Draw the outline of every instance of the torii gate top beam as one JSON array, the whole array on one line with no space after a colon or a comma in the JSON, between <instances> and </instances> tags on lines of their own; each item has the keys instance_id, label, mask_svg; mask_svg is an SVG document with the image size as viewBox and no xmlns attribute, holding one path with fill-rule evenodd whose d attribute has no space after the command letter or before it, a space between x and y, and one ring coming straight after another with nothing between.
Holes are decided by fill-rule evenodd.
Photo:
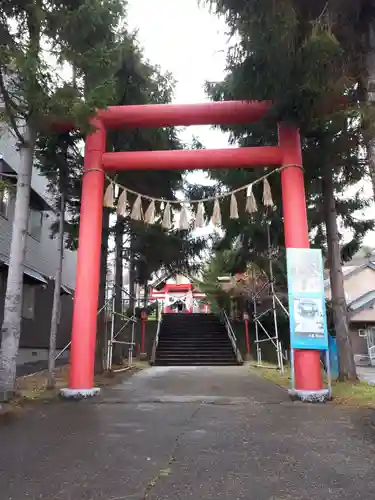
<instances>
[{"instance_id":1,"label":"torii gate top beam","mask_svg":"<svg viewBox=\"0 0 375 500\"><path fill-rule=\"evenodd\" d=\"M219 101L196 104L162 104L140 105L112 106L98 112L97 118L101 120L103 124L106 128L116 129L123 128L154 128L172 126L209 125L221 125L242 124L255 122L262 118L271 108L271 102L267 101Z\"/></svg>"}]
</instances>

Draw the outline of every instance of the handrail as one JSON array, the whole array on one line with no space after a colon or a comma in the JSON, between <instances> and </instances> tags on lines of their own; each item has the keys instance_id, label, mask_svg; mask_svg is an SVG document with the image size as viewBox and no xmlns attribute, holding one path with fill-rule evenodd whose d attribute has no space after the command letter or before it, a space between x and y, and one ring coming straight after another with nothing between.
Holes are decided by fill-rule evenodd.
<instances>
[{"instance_id":1,"label":"handrail","mask_svg":"<svg viewBox=\"0 0 375 500\"><path fill-rule=\"evenodd\" d=\"M237 347L237 340L231 324L230 323L228 316L225 310L222 310L223 313L225 324L229 338L230 338L233 348L236 349Z\"/></svg>"},{"instance_id":2,"label":"handrail","mask_svg":"<svg viewBox=\"0 0 375 500\"><path fill-rule=\"evenodd\" d=\"M160 305L160 313L159 313L157 329L155 337L150 360L150 364L154 364L156 356L156 350L158 345L161 326L163 313L163 302L161 302Z\"/></svg>"},{"instance_id":3,"label":"handrail","mask_svg":"<svg viewBox=\"0 0 375 500\"><path fill-rule=\"evenodd\" d=\"M231 342L233 350L239 363L243 363L243 359L237 345L237 339L235 333L231 324L228 316L225 310L222 310L222 314L224 319L224 321L228 336Z\"/></svg>"}]
</instances>

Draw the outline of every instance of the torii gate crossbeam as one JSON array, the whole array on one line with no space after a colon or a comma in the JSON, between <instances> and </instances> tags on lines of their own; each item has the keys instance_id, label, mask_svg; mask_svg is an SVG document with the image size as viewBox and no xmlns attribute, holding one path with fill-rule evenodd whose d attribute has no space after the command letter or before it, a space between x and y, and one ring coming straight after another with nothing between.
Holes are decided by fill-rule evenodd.
<instances>
[{"instance_id":1,"label":"torii gate crossbeam","mask_svg":"<svg viewBox=\"0 0 375 500\"><path fill-rule=\"evenodd\" d=\"M298 130L282 124L278 127L279 143L278 147L263 147L217 150L197 150L128 152L110 153L105 151L106 129L126 127L156 127L213 124L221 125L250 123L261 119L271 107L269 102L226 101L205 103L193 105L177 105L169 104L110 107L100 111L92 121L95 131L86 138L80 221L78 254L73 319L69 388L62 391L65 396L78 397L93 395L100 391L94 387L94 369L100 265L104 179L105 171L116 170L234 168L264 165L271 166L289 166L282 170L281 175L285 244L286 248L309 248L309 238L300 139ZM320 365L320 352L313 350L296 350L294 357L296 393L320 393L323 389Z\"/></svg>"}]
</instances>

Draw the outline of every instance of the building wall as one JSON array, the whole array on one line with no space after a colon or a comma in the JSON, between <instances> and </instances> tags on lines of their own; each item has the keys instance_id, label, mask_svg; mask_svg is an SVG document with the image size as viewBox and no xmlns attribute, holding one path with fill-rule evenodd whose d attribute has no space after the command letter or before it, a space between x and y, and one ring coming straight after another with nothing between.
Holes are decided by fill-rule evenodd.
<instances>
[{"instance_id":1,"label":"building wall","mask_svg":"<svg viewBox=\"0 0 375 500\"><path fill-rule=\"evenodd\" d=\"M367 308L362 310L356 314L354 314L351 318L351 323L357 324L360 323L366 323L375 324L375 312L374 305L372 305Z\"/></svg>"},{"instance_id":2,"label":"building wall","mask_svg":"<svg viewBox=\"0 0 375 500\"><path fill-rule=\"evenodd\" d=\"M49 337L53 298L54 280L59 259L58 243L56 238L51 238L51 226L58 219L52 207L52 201L47 189L47 181L34 167L32 177L32 196L37 194L52 208L43 211L42 223L40 233L37 239L28 235L26 245L25 267L37 272L47 280L49 284L45 285L30 281L35 292L34 303L34 313L32 319L22 318L20 345L22 352L20 354L20 362L30 361L30 357L40 359L46 355L45 350L49 345ZM72 296L64 293L61 297L61 305L60 324L57 339L57 348L62 349L70 341L73 304ZM0 129L0 158L15 172L19 172L20 158L17 150L15 138L6 130ZM7 218L0 215L0 262L2 256L6 263L9 259L12 231L14 200L10 204L10 210ZM75 289L76 253L64 249L62 284L73 290ZM3 320L4 303L7 269L4 265L0 271L0 325ZM25 283L29 282L25 274ZM16 190L12 190L14 196Z\"/></svg>"},{"instance_id":3,"label":"building wall","mask_svg":"<svg viewBox=\"0 0 375 500\"><path fill-rule=\"evenodd\" d=\"M42 361L46 362L48 361L49 351L47 348L40 349L38 348L20 348L17 357L17 365L21 365L33 363ZM67 363L69 359L69 354L70 354L69 350L65 350L59 357L58 359L60 362Z\"/></svg>"},{"instance_id":4,"label":"building wall","mask_svg":"<svg viewBox=\"0 0 375 500\"><path fill-rule=\"evenodd\" d=\"M366 338L359 335L359 330L363 329L363 325L359 325L358 329L357 326L352 326L350 329L350 336L352 344L353 352L354 355L367 355L368 353L367 342Z\"/></svg>"},{"instance_id":5,"label":"building wall","mask_svg":"<svg viewBox=\"0 0 375 500\"><path fill-rule=\"evenodd\" d=\"M55 276L58 262L58 244L56 238L51 239L51 226L58 219L52 209L43 213L41 233L39 241L28 235L27 240L26 248L25 266L40 273L44 276L50 278ZM19 168L20 159L17 151L15 138L8 132L4 131L0 131L0 156L16 173ZM9 220L0 215L0 256L9 257L12 231L12 209ZM76 252L65 250L64 254L63 277L63 284L73 289L75 288L75 280ZM32 178L32 189L48 203L51 203L50 195L47 190L47 181L45 177L41 176L36 168L34 168Z\"/></svg>"},{"instance_id":6,"label":"building wall","mask_svg":"<svg viewBox=\"0 0 375 500\"><path fill-rule=\"evenodd\" d=\"M12 134L5 129L0 129L0 158L6 162L16 173L19 171L20 161L20 156L17 150L17 145L16 140ZM31 184L32 189L42 197L48 201L51 201L51 196L48 192L47 187L48 183L46 178L43 176L38 174L38 170L36 168L33 172Z\"/></svg>"},{"instance_id":7,"label":"building wall","mask_svg":"<svg viewBox=\"0 0 375 500\"><path fill-rule=\"evenodd\" d=\"M359 331L365 329L369 325L374 325L375 321L375 309L369 306L369 307L356 313L352 313L350 320L350 336L354 355L359 356L366 356L368 353L367 342L365 337L360 336ZM346 277L344 281L344 285L347 302L349 303L361 297L365 294L374 290L375 288L375 271L368 267L364 267L351 275ZM331 294L330 290L326 290L326 296L329 300L331 298Z\"/></svg>"},{"instance_id":8,"label":"building wall","mask_svg":"<svg viewBox=\"0 0 375 500\"><path fill-rule=\"evenodd\" d=\"M58 243L56 239L51 239L51 224L56 219L53 213L46 213L43 218L40 242L28 235L26 246L25 266L40 273L47 278L52 278L55 276L58 263ZM72 289L75 289L75 279L76 253L65 249L64 254L62 284ZM6 219L0 215L0 257L9 258L12 232L12 221Z\"/></svg>"},{"instance_id":9,"label":"building wall","mask_svg":"<svg viewBox=\"0 0 375 500\"><path fill-rule=\"evenodd\" d=\"M20 347L31 349L47 349L49 345L49 338L53 299L54 287L54 282L49 280L48 285L34 284L30 285L35 289L33 319L22 318L21 329ZM71 334L73 303L72 295L64 294L61 297L61 306L60 323L57 338L57 349L63 349L70 340ZM6 272L2 272L0 275L0 296L5 297ZM4 310L4 300L0 300L0 324L2 323Z\"/></svg>"},{"instance_id":10,"label":"building wall","mask_svg":"<svg viewBox=\"0 0 375 500\"><path fill-rule=\"evenodd\" d=\"M354 273L350 276L346 277L344 281L344 285L347 301L348 303L353 301L360 297L366 293L374 290L375 286L375 271L368 267L366 267ZM331 299L331 290L327 288L326 293L327 299Z\"/></svg>"}]
</instances>

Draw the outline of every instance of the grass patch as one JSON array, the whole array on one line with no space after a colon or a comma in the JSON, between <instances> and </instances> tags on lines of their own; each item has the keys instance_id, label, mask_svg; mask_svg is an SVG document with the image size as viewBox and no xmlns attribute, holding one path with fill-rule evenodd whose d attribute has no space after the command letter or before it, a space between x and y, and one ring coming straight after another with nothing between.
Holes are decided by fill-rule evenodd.
<instances>
[{"instance_id":1,"label":"grass patch","mask_svg":"<svg viewBox=\"0 0 375 500\"><path fill-rule=\"evenodd\" d=\"M333 381L332 383L333 403L343 405L359 407L375 408L375 387L363 381L359 381L354 383L349 381L343 382ZM290 388L291 384L290 377L290 368L286 366L284 375L282 375L275 365L264 363L262 367L258 367L254 365L250 365L250 371L255 374L280 386L286 388ZM326 379L324 374L324 381L326 384Z\"/></svg>"},{"instance_id":2,"label":"grass patch","mask_svg":"<svg viewBox=\"0 0 375 500\"><path fill-rule=\"evenodd\" d=\"M150 367L149 361L145 360L140 361L142 360L134 359L133 357L133 368L137 370L142 370Z\"/></svg>"},{"instance_id":3,"label":"grass patch","mask_svg":"<svg viewBox=\"0 0 375 500\"><path fill-rule=\"evenodd\" d=\"M28 400L33 401L43 399L49 400L56 396L61 388L66 387L69 377L69 367L65 365L57 367L55 371L56 387L53 389L47 389L48 373L44 371L18 378L16 384L17 396L16 400Z\"/></svg>"},{"instance_id":4,"label":"grass patch","mask_svg":"<svg viewBox=\"0 0 375 500\"><path fill-rule=\"evenodd\" d=\"M334 402L338 404L361 407L375 408L375 387L366 382L360 381L356 383L350 382L341 382L333 381L333 392Z\"/></svg>"},{"instance_id":5,"label":"grass patch","mask_svg":"<svg viewBox=\"0 0 375 500\"><path fill-rule=\"evenodd\" d=\"M46 371L18 378L16 387L19 398L31 400L44 399L50 399L58 395L61 388L67 387L69 382L69 365L57 367L55 371L55 376L56 386L52 389L47 389L48 375ZM129 370L117 373L114 371L125 367L122 365L113 365L113 371L105 372L101 374L95 375L95 386L104 387L119 382L123 377L143 369L149 365L145 362L134 360L133 365Z\"/></svg>"},{"instance_id":6,"label":"grass patch","mask_svg":"<svg viewBox=\"0 0 375 500\"><path fill-rule=\"evenodd\" d=\"M289 367L284 367L285 370L283 375L279 372L281 371L277 369L276 365L268 363L263 363L261 367L251 364L250 367L251 372L256 374L260 376L265 379L285 388L290 388L290 381L289 379L290 375L290 371Z\"/></svg>"},{"instance_id":7,"label":"grass patch","mask_svg":"<svg viewBox=\"0 0 375 500\"><path fill-rule=\"evenodd\" d=\"M47 389L48 377L48 372L44 371L18 378L16 382L16 397L9 402L0 406L0 416L7 416L11 415L15 416L20 413L23 409L28 408L33 403L42 402L46 403L55 400L59 397L60 389L68 386L69 380L69 365L56 367L55 374L56 386L52 389ZM147 362L142 362L134 359L132 368L127 371L117 373L113 372L106 372L95 376L95 385L101 387L113 385L120 382L123 378L131 376L132 374L149 366ZM123 368L123 366L114 366L113 369Z\"/></svg>"}]
</instances>

